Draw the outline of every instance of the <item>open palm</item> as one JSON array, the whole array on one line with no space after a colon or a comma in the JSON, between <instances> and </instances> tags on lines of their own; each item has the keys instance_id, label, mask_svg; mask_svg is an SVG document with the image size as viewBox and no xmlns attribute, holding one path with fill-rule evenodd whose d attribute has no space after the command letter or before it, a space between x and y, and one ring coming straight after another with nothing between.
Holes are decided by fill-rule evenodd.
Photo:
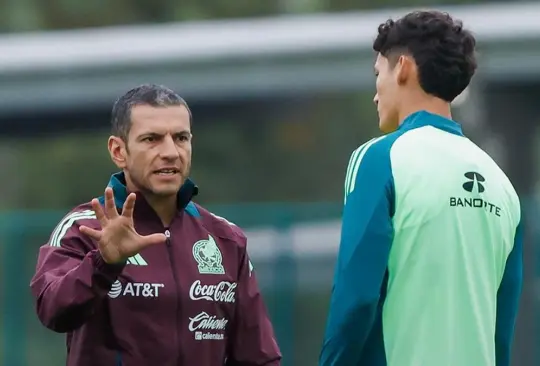
<instances>
[{"instance_id":1,"label":"open palm","mask_svg":"<svg viewBox=\"0 0 540 366\"><path fill-rule=\"evenodd\" d=\"M84 226L80 226L80 231L86 235L97 241L100 253L106 263L119 263L124 262L130 257L135 255L148 246L165 242L166 238L163 233L152 234L147 236L143 236L137 233L134 227L133 218L133 214L136 196L134 193L129 194L124 204L121 215L115 205L113 190L109 186L105 191L105 203L104 210L97 199L92 199L92 207L101 226L101 231Z\"/></svg>"}]
</instances>

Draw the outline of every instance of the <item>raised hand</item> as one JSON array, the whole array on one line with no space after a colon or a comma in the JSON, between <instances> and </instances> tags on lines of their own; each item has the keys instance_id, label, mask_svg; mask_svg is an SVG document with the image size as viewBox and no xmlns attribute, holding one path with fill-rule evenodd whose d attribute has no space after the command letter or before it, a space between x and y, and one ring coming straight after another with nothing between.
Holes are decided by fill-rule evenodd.
<instances>
[{"instance_id":1,"label":"raised hand","mask_svg":"<svg viewBox=\"0 0 540 366\"><path fill-rule=\"evenodd\" d=\"M136 196L134 193L129 194L124 204L123 209L121 214L119 214L115 205L112 187L108 187L105 191L105 209L104 211L97 199L93 199L91 204L98 220L101 226L101 230L97 230L84 226L80 226L81 232L97 241L99 250L105 262L111 264L124 262L130 257L135 255L148 246L165 242L166 238L163 233L152 234L147 236L142 236L137 233L134 227L133 218L133 214Z\"/></svg>"}]
</instances>

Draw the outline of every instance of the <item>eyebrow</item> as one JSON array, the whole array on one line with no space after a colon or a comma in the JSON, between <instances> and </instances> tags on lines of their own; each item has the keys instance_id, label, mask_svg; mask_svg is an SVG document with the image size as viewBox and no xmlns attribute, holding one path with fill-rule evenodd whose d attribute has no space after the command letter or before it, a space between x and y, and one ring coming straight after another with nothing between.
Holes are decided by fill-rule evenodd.
<instances>
[{"instance_id":1,"label":"eyebrow","mask_svg":"<svg viewBox=\"0 0 540 366\"><path fill-rule=\"evenodd\" d=\"M138 139L139 139L150 136L161 137L165 135L166 134L162 133L149 131L148 132L144 132L138 135L137 138ZM181 131L180 131L172 133L174 135L191 135L191 131L187 130L183 130Z\"/></svg>"}]
</instances>

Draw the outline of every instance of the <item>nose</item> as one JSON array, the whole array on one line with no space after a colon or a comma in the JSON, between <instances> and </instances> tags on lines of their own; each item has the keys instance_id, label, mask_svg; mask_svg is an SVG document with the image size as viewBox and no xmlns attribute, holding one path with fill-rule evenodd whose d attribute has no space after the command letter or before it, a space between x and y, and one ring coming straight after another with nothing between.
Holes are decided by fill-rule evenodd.
<instances>
[{"instance_id":1,"label":"nose","mask_svg":"<svg viewBox=\"0 0 540 366\"><path fill-rule=\"evenodd\" d=\"M167 135L163 140L161 145L160 154L162 158L171 160L174 159L178 158L179 154L177 145L176 145L174 140L171 135Z\"/></svg>"},{"instance_id":2,"label":"nose","mask_svg":"<svg viewBox=\"0 0 540 366\"><path fill-rule=\"evenodd\" d=\"M374 97L373 102L376 104L374 105L378 105L379 99L378 93L376 93Z\"/></svg>"}]
</instances>

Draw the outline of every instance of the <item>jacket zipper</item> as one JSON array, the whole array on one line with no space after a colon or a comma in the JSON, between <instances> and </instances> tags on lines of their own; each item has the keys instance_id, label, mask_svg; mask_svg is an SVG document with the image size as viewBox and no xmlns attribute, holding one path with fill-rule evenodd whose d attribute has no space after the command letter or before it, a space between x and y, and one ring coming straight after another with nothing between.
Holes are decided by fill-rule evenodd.
<instances>
[{"instance_id":1,"label":"jacket zipper","mask_svg":"<svg viewBox=\"0 0 540 366\"><path fill-rule=\"evenodd\" d=\"M180 284L177 277L175 264L173 252L171 242L171 235L170 231L167 227L164 232L166 237L166 246L168 251L171 267L173 279L175 283L177 296L176 303L176 324L175 322L176 335L178 354L178 365L182 365L182 357L180 343L180 329L179 331L180 321L181 308L180 301L181 300L180 293Z\"/></svg>"},{"instance_id":2,"label":"jacket zipper","mask_svg":"<svg viewBox=\"0 0 540 366\"><path fill-rule=\"evenodd\" d=\"M118 351L116 359L116 366L122 366L123 364L122 359L122 355L120 351Z\"/></svg>"}]
</instances>

